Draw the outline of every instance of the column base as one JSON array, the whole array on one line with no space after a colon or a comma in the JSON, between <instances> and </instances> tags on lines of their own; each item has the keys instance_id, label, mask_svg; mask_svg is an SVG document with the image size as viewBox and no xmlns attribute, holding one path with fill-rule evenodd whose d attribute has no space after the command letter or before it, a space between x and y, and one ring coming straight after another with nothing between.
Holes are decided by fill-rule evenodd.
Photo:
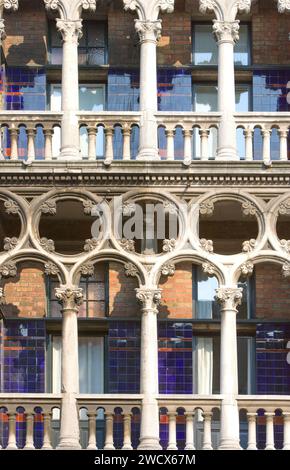
<instances>
[{"instance_id":1,"label":"column base","mask_svg":"<svg viewBox=\"0 0 290 470\"><path fill-rule=\"evenodd\" d=\"M139 445L137 449L140 450L162 450L162 448L159 442L159 438L157 441L155 438L151 438L147 437L149 438L143 438Z\"/></svg>"},{"instance_id":2,"label":"column base","mask_svg":"<svg viewBox=\"0 0 290 470\"><path fill-rule=\"evenodd\" d=\"M86 449L87 450L98 450L97 446L93 444L89 445L88 446Z\"/></svg>"},{"instance_id":3,"label":"column base","mask_svg":"<svg viewBox=\"0 0 290 470\"><path fill-rule=\"evenodd\" d=\"M67 146L69 147L63 147L61 148L60 157L62 159L70 161L79 160L83 159L81 157L80 150L77 148Z\"/></svg>"},{"instance_id":4,"label":"column base","mask_svg":"<svg viewBox=\"0 0 290 470\"><path fill-rule=\"evenodd\" d=\"M128 444L129 445L124 445L122 448L122 450L129 450L129 451L133 450L133 447L132 446Z\"/></svg>"},{"instance_id":5,"label":"column base","mask_svg":"<svg viewBox=\"0 0 290 470\"><path fill-rule=\"evenodd\" d=\"M242 450L240 443L234 440L233 441L227 440L228 441L221 442L220 447L219 445L219 450Z\"/></svg>"},{"instance_id":6,"label":"column base","mask_svg":"<svg viewBox=\"0 0 290 470\"><path fill-rule=\"evenodd\" d=\"M137 156L136 159L138 161L160 161L160 159L161 159L157 149L152 149L148 148L150 149L143 149L139 151Z\"/></svg>"},{"instance_id":7,"label":"column base","mask_svg":"<svg viewBox=\"0 0 290 470\"><path fill-rule=\"evenodd\" d=\"M56 448L56 450L82 450L80 444L72 444L66 443L68 444L59 444Z\"/></svg>"},{"instance_id":8,"label":"column base","mask_svg":"<svg viewBox=\"0 0 290 470\"><path fill-rule=\"evenodd\" d=\"M191 444L186 444L185 449L186 450L196 450L194 446Z\"/></svg>"},{"instance_id":9,"label":"column base","mask_svg":"<svg viewBox=\"0 0 290 470\"><path fill-rule=\"evenodd\" d=\"M228 148L221 148L217 150L217 153L215 159L217 161L240 161L240 159L235 148L230 147Z\"/></svg>"}]
</instances>

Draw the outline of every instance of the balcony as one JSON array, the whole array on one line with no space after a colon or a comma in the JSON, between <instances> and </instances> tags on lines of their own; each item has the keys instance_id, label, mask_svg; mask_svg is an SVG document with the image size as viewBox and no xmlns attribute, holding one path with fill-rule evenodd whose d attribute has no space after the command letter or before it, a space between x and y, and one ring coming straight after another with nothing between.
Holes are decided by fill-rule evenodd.
<instances>
[{"instance_id":1,"label":"balcony","mask_svg":"<svg viewBox=\"0 0 290 470\"><path fill-rule=\"evenodd\" d=\"M137 448L140 429L140 411L142 404L142 395L79 395L77 399L79 409L81 442L84 449L94 449L98 447L105 450L124 449L129 450ZM160 413L160 440L164 449L171 450L179 449L192 450L197 449L208 450L217 449L219 444L220 412L222 395L207 396L169 395L159 395L158 402ZM20 449L50 449L58 447L59 423L61 404L61 395L45 394L0 394L2 447L7 450ZM259 449L272 450L279 448L290 449L290 398L281 396L238 396L238 405L240 412L240 428L241 444L244 449L253 450ZM177 442L177 428L180 436Z\"/></svg>"},{"instance_id":2,"label":"balcony","mask_svg":"<svg viewBox=\"0 0 290 470\"><path fill-rule=\"evenodd\" d=\"M187 166L200 161L205 162L214 161L218 141L219 113L180 113L158 112L156 116L156 124L158 128L158 144L161 161L178 161ZM139 129L141 121L141 114L136 112L102 112L98 114L84 112L78 114L80 133L80 160L89 161L102 161L106 166L116 161L128 162L136 159L139 142ZM2 159L9 161L44 161L61 160L60 154L61 140L60 134L61 128L62 113L40 112L4 112L0 112ZM290 118L289 113L250 113L236 113L237 146L240 162L247 163L254 162L262 162L266 167L271 165L274 161L288 162L288 135L290 124Z\"/></svg>"}]
</instances>

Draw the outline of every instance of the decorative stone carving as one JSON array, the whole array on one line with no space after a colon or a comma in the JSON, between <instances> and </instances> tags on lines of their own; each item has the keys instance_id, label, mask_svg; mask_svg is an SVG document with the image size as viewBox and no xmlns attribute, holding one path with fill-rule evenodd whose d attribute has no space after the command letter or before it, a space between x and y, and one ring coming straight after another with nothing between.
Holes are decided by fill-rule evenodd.
<instances>
[{"instance_id":1,"label":"decorative stone carving","mask_svg":"<svg viewBox=\"0 0 290 470\"><path fill-rule=\"evenodd\" d=\"M12 215L18 214L20 210L19 207L19 206L15 201L11 200L8 200L4 202L5 212L8 214L14 214Z\"/></svg>"},{"instance_id":2,"label":"decorative stone carving","mask_svg":"<svg viewBox=\"0 0 290 470\"><path fill-rule=\"evenodd\" d=\"M5 30L5 23L4 19L1 18L0 21L0 40L1 40L5 39L6 35ZM2 160L2 156L1 154L1 158Z\"/></svg>"},{"instance_id":3,"label":"decorative stone carving","mask_svg":"<svg viewBox=\"0 0 290 470\"><path fill-rule=\"evenodd\" d=\"M46 262L44 266L45 269L44 270L45 274L49 276L55 276L59 273L59 269L55 264L51 262Z\"/></svg>"},{"instance_id":4,"label":"decorative stone carving","mask_svg":"<svg viewBox=\"0 0 290 470\"><path fill-rule=\"evenodd\" d=\"M257 212L257 209L255 205L249 201L242 203L242 211L243 215L248 216L255 216Z\"/></svg>"},{"instance_id":5,"label":"decorative stone carving","mask_svg":"<svg viewBox=\"0 0 290 470\"><path fill-rule=\"evenodd\" d=\"M149 19L158 19L159 10L169 13L173 12L174 8L174 0L123 0L125 10L129 10L133 11L137 10L140 18L144 20ZM152 18L148 16L149 14Z\"/></svg>"},{"instance_id":6,"label":"decorative stone carving","mask_svg":"<svg viewBox=\"0 0 290 470\"><path fill-rule=\"evenodd\" d=\"M126 276L131 277L138 277L138 270L136 266L132 263L126 263L124 266Z\"/></svg>"},{"instance_id":7,"label":"decorative stone carving","mask_svg":"<svg viewBox=\"0 0 290 470\"><path fill-rule=\"evenodd\" d=\"M49 200L47 201L41 205L40 209L41 213L45 214L54 215L56 214L56 201L54 200Z\"/></svg>"},{"instance_id":8,"label":"decorative stone carving","mask_svg":"<svg viewBox=\"0 0 290 470\"><path fill-rule=\"evenodd\" d=\"M5 305L6 303L5 295L4 293L4 289L2 288L0 288L0 305Z\"/></svg>"},{"instance_id":9,"label":"decorative stone carving","mask_svg":"<svg viewBox=\"0 0 290 470\"><path fill-rule=\"evenodd\" d=\"M16 11L17 10L19 5L18 4L18 0L2 0L1 2L0 0L0 5L3 4L4 8L8 10L12 10Z\"/></svg>"},{"instance_id":10,"label":"decorative stone carving","mask_svg":"<svg viewBox=\"0 0 290 470\"><path fill-rule=\"evenodd\" d=\"M86 277L90 277L94 275L94 265L91 263L86 263L81 266L80 271L81 275Z\"/></svg>"},{"instance_id":11,"label":"decorative stone carving","mask_svg":"<svg viewBox=\"0 0 290 470\"><path fill-rule=\"evenodd\" d=\"M177 212L177 207L172 202L166 201L163 203L163 207L165 211L173 215L175 215Z\"/></svg>"},{"instance_id":12,"label":"decorative stone carving","mask_svg":"<svg viewBox=\"0 0 290 470\"><path fill-rule=\"evenodd\" d=\"M222 287L217 289L216 288L216 293L215 297L216 301L220 304L223 310L236 310L239 305L241 305L243 295L242 292L243 292L242 288L230 288Z\"/></svg>"},{"instance_id":13,"label":"decorative stone carving","mask_svg":"<svg viewBox=\"0 0 290 470\"><path fill-rule=\"evenodd\" d=\"M17 268L15 263L11 261L12 262L8 262L0 267L0 278L5 277L15 277L17 274Z\"/></svg>"},{"instance_id":14,"label":"decorative stone carving","mask_svg":"<svg viewBox=\"0 0 290 470\"><path fill-rule=\"evenodd\" d=\"M64 42L73 42L78 43L78 41L82 36L82 20L78 19L80 20L70 21L61 19L57 19L56 24L57 29L61 34Z\"/></svg>"},{"instance_id":15,"label":"decorative stone carving","mask_svg":"<svg viewBox=\"0 0 290 470\"><path fill-rule=\"evenodd\" d=\"M142 306L143 313L146 313L146 311L154 311L155 313L159 312L157 308L160 303L162 290L160 289L151 289L143 287L141 288L134 289L136 290L136 296L138 301L141 302Z\"/></svg>"},{"instance_id":16,"label":"decorative stone carving","mask_svg":"<svg viewBox=\"0 0 290 470\"><path fill-rule=\"evenodd\" d=\"M44 237L40 239L40 244L42 248L46 251L50 252L54 252L55 251L55 247L54 242L52 239L49 239L45 237Z\"/></svg>"},{"instance_id":17,"label":"decorative stone carving","mask_svg":"<svg viewBox=\"0 0 290 470\"><path fill-rule=\"evenodd\" d=\"M254 250L256 248L257 242L255 239L251 239L247 241L245 241L243 242L242 247L242 251L246 253L246 252L250 252Z\"/></svg>"},{"instance_id":18,"label":"decorative stone carving","mask_svg":"<svg viewBox=\"0 0 290 470\"><path fill-rule=\"evenodd\" d=\"M96 205L92 200L86 199L88 200L83 200L84 213L87 215L92 215L92 212Z\"/></svg>"},{"instance_id":19,"label":"decorative stone carving","mask_svg":"<svg viewBox=\"0 0 290 470\"><path fill-rule=\"evenodd\" d=\"M242 276L246 277L252 275L254 270L254 265L250 260L242 265L240 269Z\"/></svg>"},{"instance_id":20,"label":"decorative stone carving","mask_svg":"<svg viewBox=\"0 0 290 470\"><path fill-rule=\"evenodd\" d=\"M78 306L80 306L83 300L83 290L80 288L73 288L61 287L55 289L55 296L58 301L62 304L64 310L78 310Z\"/></svg>"},{"instance_id":21,"label":"decorative stone carving","mask_svg":"<svg viewBox=\"0 0 290 470\"><path fill-rule=\"evenodd\" d=\"M213 25L213 33L215 37L216 41L232 41L237 42L239 39L239 21L233 21L229 22L225 21L214 20Z\"/></svg>"},{"instance_id":22,"label":"decorative stone carving","mask_svg":"<svg viewBox=\"0 0 290 470\"><path fill-rule=\"evenodd\" d=\"M280 245L285 252L290 253L290 240L287 240L283 239L281 240L280 241Z\"/></svg>"},{"instance_id":23,"label":"decorative stone carving","mask_svg":"<svg viewBox=\"0 0 290 470\"><path fill-rule=\"evenodd\" d=\"M234 20L237 12L239 11L241 12L248 13L250 12L251 4L252 0L199 0L199 8L200 12L204 14L208 11L214 11L218 20Z\"/></svg>"},{"instance_id":24,"label":"decorative stone carving","mask_svg":"<svg viewBox=\"0 0 290 470\"><path fill-rule=\"evenodd\" d=\"M133 240L129 240L124 238L120 240L119 243L123 250L124 250L128 252L135 252L135 241Z\"/></svg>"},{"instance_id":25,"label":"decorative stone carving","mask_svg":"<svg viewBox=\"0 0 290 470\"><path fill-rule=\"evenodd\" d=\"M205 274L208 274L208 276L214 276L215 274L215 267L211 264L212 263L206 262L202 264L202 269Z\"/></svg>"},{"instance_id":26,"label":"decorative stone carving","mask_svg":"<svg viewBox=\"0 0 290 470\"><path fill-rule=\"evenodd\" d=\"M163 276L173 276L175 273L175 265L172 263L167 263L162 266L160 271Z\"/></svg>"},{"instance_id":27,"label":"decorative stone carving","mask_svg":"<svg viewBox=\"0 0 290 470\"><path fill-rule=\"evenodd\" d=\"M213 248L213 241L211 240L204 239L200 239L200 245L203 250L209 253L213 253L214 249Z\"/></svg>"},{"instance_id":28,"label":"decorative stone carving","mask_svg":"<svg viewBox=\"0 0 290 470\"><path fill-rule=\"evenodd\" d=\"M282 276L283 278L287 278L290 277L290 263L285 263L282 268Z\"/></svg>"},{"instance_id":29,"label":"decorative stone carving","mask_svg":"<svg viewBox=\"0 0 290 470\"><path fill-rule=\"evenodd\" d=\"M87 252L91 251L97 248L100 243L100 241L98 239L94 238L90 239L86 239L85 242L84 247L84 251Z\"/></svg>"},{"instance_id":30,"label":"decorative stone carving","mask_svg":"<svg viewBox=\"0 0 290 470\"><path fill-rule=\"evenodd\" d=\"M135 213L136 209L136 204L131 202L127 202L129 203L124 203L122 206L122 214L127 217L131 216Z\"/></svg>"},{"instance_id":31,"label":"decorative stone carving","mask_svg":"<svg viewBox=\"0 0 290 470\"><path fill-rule=\"evenodd\" d=\"M199 207L199 211L201 215L203 215L212 216L214 212L214 205L213 201L209 200L206 201L201 203L200 203Z\"/></svg>"},{"instance_id":32,"label":"decorative stone carving","mask_svg":"<svg viewBox=\"0 0 290 470\"><path fill-rule=\"evenodd\" d=\"M161 37L162 28L162 24L161 20L151 21L149 21L135 20L135 29L137 33L139 36L141 42L147 40L147 39L152 40L152 39L158 41Z\"/></svg>"},{"instance_id":33,"label":"decorative stone carving","mask_svg":"<svg viewBox=\"0 0 290 470\"><path fill-rule=\"evenodd\" d=\"M4 250L6 251L10 251L14 249L17 245L18 241L18 238L16 237L11 237L13 238L7 237L5 237L4 240Z\"/></svg>"},{"instance_id":34,"label":"decorative stone carving","mask_svg":"<svg viewBox=\"0 0 290 470\"><path fill-rule=\"evenodd\" d=\"M64 14L69 15L70 11L69 8L74 9L77 13L80 8L87 10L95 11L96 7L96 0L67 0L69 1L63 0L44 0L45 5L47 10L48 9L55 10L59 9L63 15Z\"/></svg>"},{"instance_id":35,"label":"decorative stone carving","mask_svg":"<svg viewBox=\"0 0 290 470\"><path fill-rule=\"evenodd\" d=\"M163 252L167 253L170 252L174 251L174 250L176 247L176 240L172 238L173 239L167 239L163 240Z\"/></svg>"},{"instance_id":36,"label":"decorative stone carving","mask_svg":"<svg viewBox=\"0 0 290 470\"><path fill-rule=\"evenodd\" d=\"M290 199L288 199L280 203L278 210L279 214L282 215L290 215Z\"/></svg>"},{"instance_id":37,"label":"decorative stone carving","mask_svg":"<svg viewBox=\"0 0 290 470\"><path fill-rule=\"evenodd\" d=\"M277 3L278 8L278 12L280 13L284 13L286 11L290 11L290 0L278 0L278 5Z\"/></svg>"}]
</instances>

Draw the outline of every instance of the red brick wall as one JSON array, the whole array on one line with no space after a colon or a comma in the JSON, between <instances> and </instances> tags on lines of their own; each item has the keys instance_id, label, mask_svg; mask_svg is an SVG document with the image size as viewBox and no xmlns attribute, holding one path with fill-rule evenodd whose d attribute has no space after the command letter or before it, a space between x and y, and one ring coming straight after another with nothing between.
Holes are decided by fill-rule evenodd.
<instances>
[{"instance_id":1,"label":"red brick wall","mask_svg":"<svg viewBox=\"0 0 290 470\"><path fill-rule=\"evenodd\" d=\"M109 266L109 316L127 317L138 318L140 314L140 307L136 299L136 295L135 290L138 286L137 278L129 277L126 276L123 265L119 263L115 263L111 262Z\"/></svg>"},{"instance_id":2,"label":"red brick wall","mask_svg":"<svg viewBox=\"0 0 290 470\"><path fill-rule=\"evenodd\" d=\"M22 317L44 317L46 314L46 296L45 281L42 269L36 263L26 263L24 268L18 267L18 273L17 277L7 280L4 285L4 290L6 301L6 305L2 307L5 316Z\"/></svg>"},{"instance_id":3,"label":"red brick wall","mask_svg":"<svg viewBox=\"0 0 290 470\"><path fill-rule=\"evenodd\" d=\"M193 314L192 299L192 263L188 262L177 264L174 276L166 278L162 277L161 279L160 286L163 290L162 295L162 304L159 310L161 318L192 318Z\"/></svg>"},{"instance_id":4,"label":"red brick wall","mask_svg":"<svg viewBox=\"0 0 290 470\"><path fill-rule=\"evenodd\" d=\"M290 280L282 278L281 273L282 267L277 265L268 263L269 264L260 264L255 267L256 279L256 318L266 318L270 320L277 319L284 319L288 321L290 320Z\"/></svg>"}]
</instances>

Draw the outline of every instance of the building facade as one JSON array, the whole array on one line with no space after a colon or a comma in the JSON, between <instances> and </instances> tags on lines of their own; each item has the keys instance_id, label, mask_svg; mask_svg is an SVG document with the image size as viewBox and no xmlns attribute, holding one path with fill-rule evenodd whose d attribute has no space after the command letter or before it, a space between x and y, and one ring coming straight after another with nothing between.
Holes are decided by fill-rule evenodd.
<instances>
[{"instance_id":1,"label":"building facade","mask_svg":"<svg viewBox=\"0 0 290 470\"><path fill-rule=\"evenodd\" d=\"M0 443L3 449L226 449L290 449L290 140L289 133L290 121L290 3L281 0L0 0L1 64L1 135L0 188L1 233L0 271L1 285L0 355Z\"/></svg>"}]
</instances>

